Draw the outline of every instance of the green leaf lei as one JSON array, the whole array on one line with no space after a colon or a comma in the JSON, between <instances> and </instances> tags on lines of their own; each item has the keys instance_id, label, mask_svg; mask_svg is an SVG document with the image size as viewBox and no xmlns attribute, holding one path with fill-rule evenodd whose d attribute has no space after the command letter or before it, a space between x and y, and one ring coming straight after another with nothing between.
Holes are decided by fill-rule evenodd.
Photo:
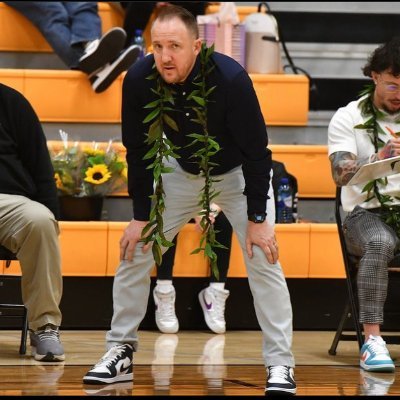
<instances>
[{"instance_id":1,"label":"green leaf lei","mask_svg":"<svg viewBox=\"0 0 400 400\"><path fill-rule=\"evenodd\" d=\"M146 143L152 146L143 159L155 159L147 168L152 169L155 185L154 193L151 197L152 207L150 214L150 220L143 230L142 235L148 235L142 240L146 243L153 242L152 247L153 256L157 265L161 265L162 259L161 246L170 247L174 244L166 239L163 232L163 220L162 215L165 209L162 174L173 172L172 168L165 167L163 163L164 156L168 161L169 157L180 158L176 152L179 148L164 136L164 123L177 132L179 127L167 112L175 111L174 91L170 89L153 65L154 71L147 79L156 81L156 88L151 90L157 95L157 99L144 107L152 110L142 122L151 124L147 134ZM214 50L214 45L208 47L203 43L200 52L200 69L193 81L194 89L188 96L186 100L191 101L196 105L188 107L196 113L196 118L191 120L200 125L200 132L193 132L186 135L194 140L187 146L192 146L199 142L203 144L198 151L194 152L191 156L198 164L202 175L205 179L205 183L199 195L199 204L202 209L201 213L202 217L200 224L202 228L202 234L199 247L190 254L196 254L202 251L209 259L212 272L218 279L217 256L214 250L217 247L226 248L215 239L216 232L210 218L213 211L210 205L212 201L219 193L214 190L213 183L218 182L211 177L211 171L217 165L209 159L219 151L220 147L213 136L209 135L207 124L207 106L210 101L210 96L216 87L207 88L207 77L215 67L211 61L211 56Z\"/></svg>"},{"instance_id":2,"label":"green leaf lei","mask_svg":"<svg viewBox=\"0 0 400 400\"><path fill-rule=\"evenodd\" d=\"M366 96L365 99L361 100L359 106L360 107L362 116L367 119L365 123L354 126L355 129L365 129L370 135L371 142L373 143L376 153L386 144L379 136L380 133L385 135L385 133L377 121L385 116L385 114L374 106L373 99L375 88L374 84L368 84L360 94L360 96ZM400 200L397 196L393 197L389 195L383 195L379 192L378 185L386 186L388 182L387 177L381 178L369 181L362 189L363 193L367 192L367 197L366 202L370 201L375 198L378 200L381 205L381 214L382 220L393 228L398 236L400 237L400 206L391 204L395 199ZM395 134L400 136L400 131Z\"/></svg>"}]
</instances>

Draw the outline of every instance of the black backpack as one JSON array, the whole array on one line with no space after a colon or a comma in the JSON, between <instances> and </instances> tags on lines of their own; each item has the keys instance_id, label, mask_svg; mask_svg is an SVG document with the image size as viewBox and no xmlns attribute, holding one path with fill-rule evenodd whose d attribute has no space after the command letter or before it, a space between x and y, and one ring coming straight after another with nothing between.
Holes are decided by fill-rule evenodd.
<instances>
[{"instance_id":1,"label":"black backpack","mask_svg":"<svg viewBox=\"0 0 400 400\"><path fill-rule=\"evenodd\" d=\"M273 170L273 174L272 183L274 191L275 204L277 204L277 196L278 188L281 178L285 177L288 178L290 187L292 188L293 198L293 222L297 222L298 216L298 208L297 210L298 202L298 186L296 177L289 173L287 171L284 164L278 161L272 160L273 165L272 166ZM277 220L277 209L276 211L276 222Z\"/></svg>"}]
</instances>

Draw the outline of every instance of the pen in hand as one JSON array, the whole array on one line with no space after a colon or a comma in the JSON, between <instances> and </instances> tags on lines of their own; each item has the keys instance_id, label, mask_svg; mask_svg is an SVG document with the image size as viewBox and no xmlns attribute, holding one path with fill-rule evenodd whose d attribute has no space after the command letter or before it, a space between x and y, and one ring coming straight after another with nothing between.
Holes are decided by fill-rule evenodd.
<instances>
[{"instance_id":1,"label":"pen in hand","mask_svg":"<svg viewBox=\"0 0 400 400\"><path fill-rule=\"evenodd\" d=\"M387 126L384 127L388 130L392 137L395 137L393 138L397 139L400 137L397 135L400 135L400 132L396 133L389 127Z\"/></svg>"}]
</instances>

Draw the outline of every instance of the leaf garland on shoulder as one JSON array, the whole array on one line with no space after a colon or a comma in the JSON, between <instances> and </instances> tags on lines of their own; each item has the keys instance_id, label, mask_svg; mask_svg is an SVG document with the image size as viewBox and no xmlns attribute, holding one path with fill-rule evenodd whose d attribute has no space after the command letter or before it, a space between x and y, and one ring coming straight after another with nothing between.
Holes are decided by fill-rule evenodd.
<instances>
[{"instance_id":1,"label":"leaf garland on shoulder","mask_svg":"<svg viewBox=\"0 0 400 400\"><path fill-rule=\"evenodd\" d=\"M172 172L173 169L164 165L163 159L171 156L177 158L180 156L174 152L179 148L172 143L163 133L165 124L172 128L173 130L178 131L177 123L166 113L169 111L173 111L175 103L174 98L174 93L164 82L154 65L152 74L145 79L152 80L156 80L155 89L151 88L158 98L143 107L152 110L143 121L144 124L151 122L147 135L146 143L152 146L142 159L146 160L154 158L153 162L146 169L152 169L155 185L154 193L150 197L152 201L152 206L149 219L149 223L145 226L142 232L143 241L146 244L153 241L152 249L153 257L157 265L161 265L162 257L161 246L168 247L175 245L164 237L163 220L162 215L165 209L162 174Z\"/></svg>"},{"instance_id":2,"label":"leaf garland on shoulder","mask_svg":"<svg viewBox=\"0 0 400 400\"><path fill-rule=\"evenodd\" d=\"M376 153L386 144L379 136L379 134L386 134L379 124L377 120L384 118L385 114L374 106L373 102L373 98L375 90L375 85L369 83L360 94L361 97L366 96L359 104L362 116L367 119L364 123L354 126L355 129L364 129L370 134L370 138ZM377 185L386 186L388 182L387 177L384 177L369 181L363 188L362 193L367 193L366 202L370 201L375 198L378 200L381 205L381 214L382 220L393 228L398 236L400 237L400 206L396 205L391 205L394 199L400 200L400 197L381 194ZM396 136L400 136L400 132L396 132Z\"/></svg>"},{"instance_id":3,"label":"leaf garland on shoulder","mask_svg":"<svg viewBox=\"0 0 400 400\"><path fill-rule=\"evenodd\" d=\"M212 272L218 280L217 256L214 250L216 247L227 248L216 240L214 226L211 220L212 211L211 203L218 195L212 185L218 180L211 178L211 171L217 164L209 160L221 149L215 138L209 134L207 123L207 110L211 95L216 87L207 88L207 78L214 68L211 58L214 51L214 45L208 47L203 42L200 52L200 70L192 83L195 87L185 100L194 102L195 106L191 105L185 107L193 109L197 117L191 120L199 124L202 131L190 133L186 135L194 140L187 146L191 146L200 143L204 144L191 157L196 159L202 175L205 179L205 183L199 195L199 204L202 210L200 214L202 218L200 224L202 231L199 248L195 249L191 254L196 254L203 250L205 255L209 259ZM143 158L150 159L154 157L154 161L146 168L152 169L155 185L154 193L151 197L152 205L149 222L143 230L142 235L148 235L143 239L145 243L153 242L152 247L153 256L157 265L161 265L162 259L161 246L170 247L174 245L165 238L163 231L163 220L162 215L165 209L162 174L173 172L173 168L164 167L163 159L168 157L179 158L175 151L180 149L163 135L163 128L165 123L172 129L178 132L178 126L167 112L174 111L175 100L173 96L177 94L168 87L154 66L155 71L146 79L156 80L156 88L151 90L157 95L157 99L144 107L152 110L142 123L148 123L152 121L147 134L146 143L153 146Z\"/></svg>"}]
</instances>

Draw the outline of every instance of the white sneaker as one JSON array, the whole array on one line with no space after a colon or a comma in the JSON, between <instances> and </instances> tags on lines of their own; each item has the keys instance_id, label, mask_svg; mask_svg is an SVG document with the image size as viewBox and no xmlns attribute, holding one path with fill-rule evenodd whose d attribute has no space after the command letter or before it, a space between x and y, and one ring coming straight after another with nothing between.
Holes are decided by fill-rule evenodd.
<instances>
[{"instance_id":1,"label":"white sneaker","mask_svg":"<svg viewBox=\"0 0 400 400\"><path fill-rule=\"evenodd\" d=\"M360 366L365 370L372 372L395 372L395 366L393 361L390 356L389 352L386 346L386 342L383 340L381 336L377 336L369 335L369 337L362 347L360 353Z\"/></svg>"},{"instance_id":2,"label":"white sneaker","mask_svg":"<svg viewBox=\"0 0 400 400\"><path fill-rule=\"evenodd\" d=\"M136 45L132 45L121 53L114 61L108 63L89 78L93 89L96 93L100 93L106 90L122 72L126 71L138 59L140 52L140 46Z\"/></svg>"},{"instance_id":3,"label":"white sneaker","mask_svg":"<svg viewBox=\"0 0 400 400\"><path fill-rule=\"evenodd\" d=\"M229 295L229 291L225 289L220 290L209 286L201 291L198 296L200 304L202 308L204 315L205 320L209 329L216 333L225 333L226 329L225 316L224 318L225 310L225 302Z\"/></svg>"},{"instance_id":4,"label":"white sneaker","mask_svg":"<svg viewBox=\"0 0 400 400\"><path fill-rule=\"evenodd\" d=\"M160 331L164 333L174 333L178 332L179 328L179 323L175 313L175 304L176 292L173 286L171 292L164 293L160 292L156 286L153 292L154 301L156 310L155 313L155 318L157 326Z\"/></svg>"},{"instance_id":5,"label":"white sneaker","mask_svg":"<svg viewBox=\"0 0 400 400\"><path fill-rule=\"evenodd\" d=\"M297 389L294 376L294 368L287 366L269 366L267 368L268 374L265 391L265 395L283 395L287 396L296 394L296 389Z\"/></svg>"},{"instance_id":6,"label":"white sneaker","mask_svg":"<svg viewBox=\"0 0 400 400\"><path fill-rule=\"evenodd\" d=\"M78 68L82 71L90 75L91 74L116 58L123 48L126 40L126 33L121 27L115 27L106 32L100 39L96 39L88 43L83 54L79 60Z\"/></svg>"}]
</instances>

